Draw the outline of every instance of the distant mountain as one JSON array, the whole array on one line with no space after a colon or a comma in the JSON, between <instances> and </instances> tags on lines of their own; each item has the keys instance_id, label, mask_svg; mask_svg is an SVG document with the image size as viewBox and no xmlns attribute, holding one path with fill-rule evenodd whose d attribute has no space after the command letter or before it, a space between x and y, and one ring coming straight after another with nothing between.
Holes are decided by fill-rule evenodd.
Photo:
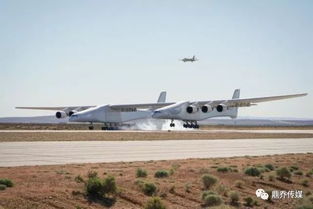
<instances>
[{"instance_id":1,"label":"distant mountain","mask_svg":"<svg viewBox=\"0 0 313 209\"><path fill-rule=\"evenodd\" d=\"M68 122L68 118L61 119L57 119L54 115L50 116L45 116L27 117L8 117L0 118L0 123L47 123L66 123Z\"/></svg>"},{"instance_id":2,"label":"distant mountain","mask_svg":"<svg viewBox=\"0 0 313 209\"><path fill-rule=\"evenodd\" d=\"M223 125L244 126L312 126L313 124L313 119L300 119L298 118L294 119L290 118L286 119L278 118L263 118L243 117L238 117L237 119L219 118L209 119L202 121L199 122L199 124L208 125Z\"/></svg>"},{"instance_id":3,"label":"distant mountain","mask_svg":"<svg viewBox=\"0 0 313 209\"><path fill-rule=\"evenodd\" d=\"M298 120L309 121L313 120L312 118L305 118L289 117L266 117L250 116L240 116L236 118L239 119L253 119L268 120ZM217 119L228 119L226 118L214 118Z\"/></svg>"}]
</instances>

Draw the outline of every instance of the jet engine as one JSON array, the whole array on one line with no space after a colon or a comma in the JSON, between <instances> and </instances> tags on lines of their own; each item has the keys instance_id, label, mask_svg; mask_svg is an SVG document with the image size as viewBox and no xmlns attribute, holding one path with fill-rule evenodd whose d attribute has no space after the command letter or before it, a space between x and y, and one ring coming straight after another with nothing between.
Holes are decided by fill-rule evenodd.
<instances>
[{"instance_id":1,"label":"jet engine","mask_svg":"<svg viewBox=\"0 0 313 209\"><path fill-rule=\"evenodd\" d=\"M211 112L213 109L211 105L207 104L205 106L204 104L201 108L202 112L204 113Z\"/></svg>"},{"instance_id":2,"label":"jet engine","mask_svg":"<svg viewBox=\"0 0 313 209\"><path fill-rule=\"evenodd\" d=\"M216 108L217 112L221 112L225 110L226 108L227 110L227 106L224 104L219 104L219 106L218 104Z\"/></svg>"},{"instance_id":3,"label":"jet engine","mask_svg":"<svg viewBox=\"0 0 313 209\"><path fill-rule=\"evenodd\" d=\"M55 118L59 118L58 119L67 117L67 114L63 111L59 111L57 112L56 112L55 116L57 117Z\"/></svg>"},{"instance_id":4,"label":"jet engine","mask_svg":"<svg viewBox=\"0 0 313 209\"><path fill-rule=\"evenodd\" d=\"M192 113L193 113L197 111L197 107L193 105L189 105L188 107L187 105L186 112L191 114Z\"/></svg>"}]
</instances>

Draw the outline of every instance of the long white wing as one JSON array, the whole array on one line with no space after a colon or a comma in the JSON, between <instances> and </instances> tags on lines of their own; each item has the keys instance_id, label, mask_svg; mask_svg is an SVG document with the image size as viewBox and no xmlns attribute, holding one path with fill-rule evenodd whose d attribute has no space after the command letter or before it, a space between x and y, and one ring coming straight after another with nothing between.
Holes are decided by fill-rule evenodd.
<instances>
[{"instance_id":1,"label":"long white wing","mask_svg":"<svg viewBox=\"0 0 313 209\"><path fill-rule=\"evenodd\" d=\"M254 105L257 103L279 100L292 98L305 96L308 94L306 93L302 93L304 94L300 94L282 95L278 96L260 97L253 98L239 99L221 100L203 101L196 102L199 103L200 105L207 104L211 104L212 106L216 106L220 104L224 104L230 107L242 107Z\"/></svg>"},{"instance_id":2,"label":"long white wing","mask_svg":"<svg viewBox=\"0 0 313 209\"><path fill-rule=\"evenodd\" d=\"M163 103L150 103L134 104L128 104L114 105L110 105L111 109L116 110L122 110L127 108L131 108L146 109L155 109L167 106L175 103L173 102L165 102Z\"/></svg>"},{"instance_id":3,"label":"long white wing","mask_svg":"<svg viewBox=\"0 0 313 209\"><path fill-rule=\"evenodd\" d=\"M118 111L122 111L129 108L140 109L154 109L170 105L175 103L167 103L163 102L165 103L151 103L133 104L127 104L113 105L109 105L111 109ZM93 105L95 106L68 106L50 107L14 107L17 109L21 109L40 110L46 110L61 111L65 111L78 110L80 111L88 109L97 106Z\"/></svg>"},{"instance_id":4,"label":"long white wing","mask_svg":"<svg viewBox=\"0 0 313 209\"><path fill-rule=\"evenodd\" d=\"M148 109L154 109L170 105L175 103L144 103L140 104L127 104L113 105L109 105L113 110L120 111L124 110L128 108ZM21 109L40 110L45 110L62 111L66 111L77 110L77 109L80 111L88 109L97 106L93 105L95 106L68 106L50 107L14 107L17 109Z\"/></svg>"},{"instance_id":5,"label":"long white wing","mask_svg":"<svg viewBox=\"0 0 313 209\"><path fill-rule=\"evenodd\" d=\"M304 94L281 95L279 96L261 97L252 98L240 99L220 100L218 100L198 101L192 102L200 105L209 104L213 105L211 106L216 106L220 104L224 104L230 107L240 107L249 106L253 105L257 103L271 101L279 100L298 97L305 96L308 94ZM169 102L165 103L153 103L133 104L132 104L110 105L111 108L115 110L122 110L127 108L150 109L155 109L163 107L170 105L175 104L174 102Z\"/></svg>"},{"instance_id":6,"label":"long white wing","mask_svg":"<svg viewBox=\"0 0 313 209\"><path fill-rule=\"evenodd\" d=\"M59 107L16 107L16 109L23 109L40 110L53 110L60 111L69 110L67 111L79 109L81 111L92 107L96 107L94 106L61 106Z\"/></svg>"},{"instance_id":7,"label":"long white wing","mask_svg":"<svg viewBox=\"0 0 313 209\"><path fill-rule=\"evenodd\" d=\"M242 107L254 105L254 104L262 102L272 101L285 99L306 96L307 94L305 93L303 94L282 95L280 96L261 97L251 98L241 99L219 100L197 101L193 102L200 105L209 104L214 107L220 104L224 104L230 107ZM128 108L149 109L155 109L163 107L170 105L175 104L174 102L168 102L164 103L152 103L130 104L110 105L111 109L119 111L122 111ZM18 109L23 109L44 110L66 110L68 111L78 109L80 111L96 106L64 106L60 107L15 107Z\"/></svg>"}]
</instances>

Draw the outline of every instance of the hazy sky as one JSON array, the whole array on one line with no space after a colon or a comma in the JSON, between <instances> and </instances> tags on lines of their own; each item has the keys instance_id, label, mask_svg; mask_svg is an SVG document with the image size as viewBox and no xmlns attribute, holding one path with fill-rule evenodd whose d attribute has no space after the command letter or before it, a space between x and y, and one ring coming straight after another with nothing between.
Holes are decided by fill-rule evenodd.
<instances>
[{"instance_id":1,"label":"hazy sky","mask_svg":"<svg viewBox=\"0 0 313 209\"><path fill-rule=\"evenodd\" d=\"M313 117L313 1L309 0L290 1L286 0L252 0L240 1L206 0L192 1L174 0L170 1L120 0L111 1L99 0L26 1L0 0L0 117L17 116L44 115L48 112L15 110L14 106L53 106L151 102L156 101L160 90L168 90L168 101L218 99L230 98L235 88L240 88L242 97L264 96L308 92L309 96L302 98L266 103L253 107L240 109L240 116ZM179 58L196 55L201 61L193 63L182 63Z\"/></svg>"}]
</instances>

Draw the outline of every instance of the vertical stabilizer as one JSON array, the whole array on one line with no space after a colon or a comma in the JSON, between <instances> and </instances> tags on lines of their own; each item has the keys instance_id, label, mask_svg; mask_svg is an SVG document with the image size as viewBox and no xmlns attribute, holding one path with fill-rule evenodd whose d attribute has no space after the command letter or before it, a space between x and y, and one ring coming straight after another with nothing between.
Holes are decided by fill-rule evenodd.
<instances>
[{"instance_id":1,"label":"vertical stabilizer","mask_svg":"<svg viewBox=\"0 0 313 209\"><path fill-rule=\"evenodd\" d=\"M157 103L165 103L166 101L166 91L162 91L159 96L158 101L157 99Z\"/></svg>"},{"instance_id":2,"label":"vertical stabilizer","mask_svg":"<svg viewBox=\"0 0 313 209\"><path fill-rule=\"evenodd\" d=\"M240 95L240 89L236 89L233 94L232 99L239 99Z\"/></svg>"},{"instance_id":3,"label":"vertical stabilizer","mask_svg":"<svg viewBox=\"0 0 313 209\"><path fill-rule=\"evenodd\" d=\"M229 116L233 119L237 118L238 112L238 107L233 107L229 109L230 113L230 114ZM232 99L239 99L240 97L240 89L235 89L234 93L233 94Z\"/></svg>"}]
</instances>

